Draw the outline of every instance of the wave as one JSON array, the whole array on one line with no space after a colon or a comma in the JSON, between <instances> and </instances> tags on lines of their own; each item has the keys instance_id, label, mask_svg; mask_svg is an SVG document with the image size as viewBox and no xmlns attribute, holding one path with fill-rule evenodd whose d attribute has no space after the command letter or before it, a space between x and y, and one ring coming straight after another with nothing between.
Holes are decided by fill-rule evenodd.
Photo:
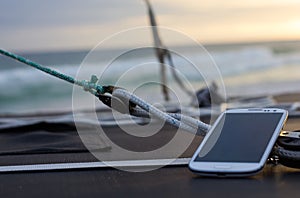
<instances>
[{"instance_id":1,"label":"wave","mask_svg":"<svg viewBox=\"0 0 300 198\"><path fill-rule=\"evenodd\" d=\"M80 67L73 64L66 63L54 68L62 72L80 79L88 79L93 73L99 77L102 84L114 84L121 78L119 85L129 89L137 84L149 81L159 82L160 77L160 67L153 53L150 56L148 52L141 52L134 51L122 54L117 59L110 62L90 62L86 60L82 63ZM72 94L72 87L67 83L42 73L32 68L25 66L21 68L17 66L9 70L7 66L1 69L0 76L0 96L1 100L0 107L14 108L14 104L24 102L21 100L30 100L34 95L36 100L46 100L50 104L52 99L59 100L64 100ZM211 50L209 51L219 70L224 78L231 76L241 76L253 71L264 71L278 67L283 67L289 65L300 65L300 55L299 51L292 51L288 53L275 53L271 47L263 46L242 46L238 48L222 50ZM207 79L213 79L218 77L212 61L205 53L195 53L192 48L187 47L185 50L188 57L173 53L173 60L177 69L181 76L185 77L189 82L202 82L205 74ZM42 98L43 92L47 92L47 97ZM175 83L171 79L169 82L171 86ZM172 73L168 72L169 80ZM70 59L73 56L69 55Z\"/></svg>"}]
</instances>

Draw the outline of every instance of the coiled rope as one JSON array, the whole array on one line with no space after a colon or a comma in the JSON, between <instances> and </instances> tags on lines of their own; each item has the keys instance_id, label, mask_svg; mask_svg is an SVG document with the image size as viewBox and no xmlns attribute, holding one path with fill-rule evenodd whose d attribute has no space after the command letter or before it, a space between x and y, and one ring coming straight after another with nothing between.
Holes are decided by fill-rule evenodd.
<instances>
[{"instance_id":1,"label":"coiled rope","mask_svg":"<svg viewBox=\"0 0 300 198\"><path fill-rule=\"evenodd\" d=\"M72 77L34 62L23 57L4 50L0 48L0 54L11 58L15 60L35 68L48 74L68 82L75 85L80 86L86 91L88 91L97 97L105 104L118 111L118 109L115 109L111 104L111 97L115 97L121 99L121 101L128 100L131 104L131 108L129 112L132 115L140 117L149 117L149 115L153 115L156 118L164 121L176 127L187 131L191 133L204 136L209 129L210 129L210 125L207 124L193 118L180 114L172 114L164 112L160 110L154 106L146 102L137 96L123 89L112 86L102 86L98 84L97 85L98 79L94 74L89 81L85 80L77 80ZM130 109L130 106L126 107Z\"/></svg>"}]
</instances>

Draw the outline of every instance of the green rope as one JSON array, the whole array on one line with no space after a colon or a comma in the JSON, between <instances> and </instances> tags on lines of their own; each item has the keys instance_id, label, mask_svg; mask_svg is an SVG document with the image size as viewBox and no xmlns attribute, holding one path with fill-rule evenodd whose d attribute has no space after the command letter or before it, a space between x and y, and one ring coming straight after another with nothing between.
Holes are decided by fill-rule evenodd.
<instances>
[{"instance_id":1,"label":"green rope","mask_svg":"<svg viewBox=\"0 0 300 198\"><path fill-rule=\"evenodd\" d=\"M0 54L11 58L15 60L25 64L33 67L44 72L61 79L70 83L73 84L80 86L84 88L84 90L88 91L95 95L102 94L105 92L103 87L102 86L97 84L98 78L94 75L93 74L90 81L84 80L80 81L73 78L73 77L66 75L54 70L41 65L23 57L4 50L2 49L0 49Z\"/></svg>"}]
</instances>

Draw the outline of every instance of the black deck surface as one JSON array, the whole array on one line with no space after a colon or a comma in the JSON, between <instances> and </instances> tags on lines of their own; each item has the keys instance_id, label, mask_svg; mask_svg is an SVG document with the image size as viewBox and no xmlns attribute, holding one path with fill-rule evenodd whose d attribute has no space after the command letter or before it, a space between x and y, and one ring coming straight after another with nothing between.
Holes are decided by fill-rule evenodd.
<instances>
[{"instance_id":1,"label":"black deck surface","mask_svg":"<svg viewBox=\"0 0 300 198\"><path fill-rule=\"evenodd\" d=\"M246 178L209 178L198 176L189 171L187 166L174 166L164 167L154 171L138 173L131 172L127 172L111 168L100 168L73 170L49 171L22 172L6 173L0 173L0 197L85 197L176 197L239 197L237 198L254 197L274 198L281 197L298 197L300 190L300 170L285 167L280 165L276 166L271 165L267 165L262 172L255 176ZM291 130L300 128L300 118L289 119L286 129ZM2 156L1 160L4 165L6 160ZM31 155L32 159L38 155ZM189 151L184 155L190 155Z\"/></svg>"},{"instance_id":2,"label":"black deck surface","mask_svg":"<svg viewBox=\"0 0 300 198\"><path fill-rule=\"evenodd\" d=\"M264 169L262 173L254 177L236 179L208 178L197 176L190 172L187 167L166 167L154 171L141 173L133 173L110 169L100 169L102 170L92 169L70 171L11 173L1 174L0 179L0 196L3 197L116 197L178 197L235 197L239 198L252 197L262 197L266 198L283 197L297 197L299 192L300 178L300 172L294 169L285 168L281 166L273 167L269 166Z\"/></svg>"}]
</instances>

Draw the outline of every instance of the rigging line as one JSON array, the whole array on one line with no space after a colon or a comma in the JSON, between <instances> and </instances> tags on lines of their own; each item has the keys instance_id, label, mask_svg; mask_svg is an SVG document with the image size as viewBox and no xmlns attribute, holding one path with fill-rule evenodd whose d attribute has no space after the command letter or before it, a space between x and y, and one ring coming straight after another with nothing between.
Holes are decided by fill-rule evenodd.
<instances>
[{"instance_id":1,"label":"rigging line","mask_svg":"<svg viewBox=\"0 0 300 198\"><path fill-rule=\"evenodd\" d=\"M46 73L66 81L72 84L75 84L84 88L84 90L88 91L98 97L105 104L109 102L109 101L102 100L100 96L105 93L109 93L113 95L128 99L134 104L140 107L144 110L157 118L165 121L178 128L181 128L185 130L195 134L199 134L199 132L203 131L207 132L211 126L199 121L197 121L191 118L187 121L190 123L197 123L198 129L196 129L185 122L182 122L178 119L182 116L176 115L173 117L167 113L160 110L136 96L123 89L112 86L102 86L97 84L98 78L93 74L90 81L83 80L81 81L77 80L72 77L46 67L32 61L23 57L4 50L0 49L0 54L11 58L25 64L33 67ZM186 121L188 119L183 119Z\"/></svg>"},{"instance_id":2,"label":"rigging line","mask_svg":"<svg viewBox=\"0 0 300 198\"><path fill-rule=\"evenodd\" d=\"M23 57L7 51L0 49L0 54L11 58L17 61L25 64L35 68L46 73L61 79L70 83L73 84L80 86L84 88L84 90L88 91L95 95L98 93L98 94L102 94L105 92L102 86L97 84L96 84L98 80L96 76L92 76L90 81L82 80L77 80L72 77L49 68L37 63Z\"/></svg>"},{"instance_id":3,"label":"rigging line","mask_svg":"<svg viewBox=\"0 0 300 198\"><path fill-rule=\"evenodd\" d=\"M149 1L147 0L145 0L146 5L147 3L148 12L150 23L152 29L152 33L154 41L156 56L158 59L160 63L161 74L161 87L164 98L165 101L169 101L170 97L169 96L169 92L167 88L167 83L166 66L164 63L164 48L158 32L157 25L153 11L153 10Z\"/></svg>"},{"instance_id":4,"label":"rigging line","mask_svg":"<svg viewBox=\"0 0 300 198\"><path fill-rule=\"evenodd\" d=\"M197 123L197 127L196 129L185 122L183 122L179 120L181 116L179 115L174 116L160 110L154 106L146 102L142 99L126 90L118 88L117 88L113 90L112 95L119 98L124 98L143 109L144 111L149 113L159 119L165 121L174 126L177 128L180 128L185 130L193 134L201 135L207 132L208 132L211 127L211 126L203 122L197 120L191 117L190 116L189 123ZM185 121L187 121L186 118Z\"/></svg>"},{"instance_id":5,"label":"rigging line","mask_svg":"<svg viewBox=\"0 0 300 198\"><path fill-rule=\"evenodd\" d=\"M161 70L161 74L162 90L166 101L170 100L169 99L169 95L166 84L167 82L166 70L165 59L168 60L169 64L171 67L171 71L176 83L181 87L181 89L189 95L193 95L194 93L187 88L184 84L180 77L178 75L175 68L170 51L162 42L162 40L159 35L157 24L153 10L149 0L145 0L146 4L148 8L148 12L151 28L152 26L152 33L155 47L156 55L160 63Z\"/></svg>"}]
</instances>

